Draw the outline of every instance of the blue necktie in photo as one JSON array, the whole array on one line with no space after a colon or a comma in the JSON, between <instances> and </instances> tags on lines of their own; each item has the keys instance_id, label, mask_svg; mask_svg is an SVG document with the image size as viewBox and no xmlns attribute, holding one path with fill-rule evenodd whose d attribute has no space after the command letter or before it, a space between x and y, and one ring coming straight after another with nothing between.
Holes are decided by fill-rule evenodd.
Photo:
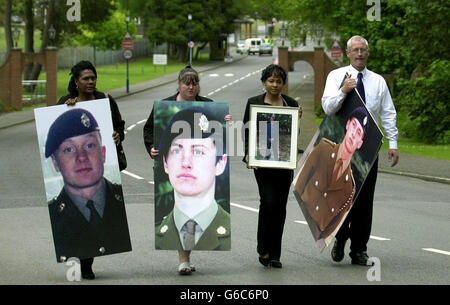
<instances>
[{"instance_id":1,"label":"blue necktie in photo","mask_svg":"<svg viewBox=\"0 0 450 305\"><path fill-rule=\"evenodd\" d=\"M363 75L361 72L359 72L357 78L357 87L356 85L357 90L359 93L364 103L366 102L365 95L365 91L362 79Z\"/></svg>"}]
</instances>

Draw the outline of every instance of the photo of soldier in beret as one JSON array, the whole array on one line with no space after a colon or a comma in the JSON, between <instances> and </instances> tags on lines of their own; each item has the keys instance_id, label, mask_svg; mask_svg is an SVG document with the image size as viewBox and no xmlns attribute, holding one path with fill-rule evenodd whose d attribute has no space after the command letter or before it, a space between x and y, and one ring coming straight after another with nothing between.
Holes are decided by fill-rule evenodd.
<instances>
[{"instance_id":1,"label":"photo of soldier in beret","mask_svg":"<svg viewBox=\"0 0 450 305\"><path fill-rule=\"evenodd\" d=\"M305 151L306 157L294 182L294 193L317 244L321 250L329 245L348 214L378 151L381 144L381 134L365 106L358 99L355 93L350 98L350 102L335 116L326 117L320 127L320 136L315 140L315 145L309 152ZM339 132L343 125L344 136Z\"/></svg>"},{"instance_id":2,"label":"photo of soldier in beret","mask_svg":"<svg viewBox=\"0 0 450 305\"><path fill-rule=\"evenodd\" d=\"M225 115L216 115L202 104L187 102L181 103L164 101L155 103L155 122L158 117L160 103L174 104L181 108L171 118L160 137L158 149L160 154L155 161L163 168L172 189L170 196L171 202L166 202L170 207L166 211L162 205L157 204L155 208L155 249L172 250L231 250L231 241L229 203L229 193L223 198L216 197L217 184L229 184L225 138L226 134L223 122L216 119ZM157 197L160 189L155 180L155 193ZM210 107L219 107L221 103L211 103ZM229 109L224 109L227 114Z\"/></svg>"},{"instance_id":3,"label":"photo of soldier in beret","mask_svg":"<svg viewBox=\"0 0 450 305\"><path fill-rule=\"evenodd\" d=\"M61 113L50 125L45 141L38 136L40 144L44 151L43 163L50 159L55 172L60 175L63 181L63 186L59 193L51 199L48 203L57 261L63 262L72 257L76 257L82 260L88 258L122 252L131 251L131 245L121 184L112 182L104 177L105 171L105 163L107 151L106 146L102 141L101 127L84 101L70 108L65 105L43 108L36 112L36 122L38 129L38 133L43 120L51 117L45 114L46 110L53 111L57 108L67 110ZM88 107L109 108L108 99L103 102L99 101ZM116 151L110 151L111 155L116 159ZM109 113L107 109L101 109L102 113ZM43 165L45 179L47 171Z\"/></svg>"}]
</instances>

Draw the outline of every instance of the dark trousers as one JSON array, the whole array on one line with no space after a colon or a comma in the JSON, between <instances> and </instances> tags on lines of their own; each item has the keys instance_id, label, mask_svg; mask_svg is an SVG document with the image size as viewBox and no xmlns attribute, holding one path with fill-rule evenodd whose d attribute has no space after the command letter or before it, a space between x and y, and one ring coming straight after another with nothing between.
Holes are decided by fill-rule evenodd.
<instances>
[{"instance_id":1,"label":"dark trousers","mask_svg":"<svg viewBox=\"0 0 450 305\"><path fill-rule=\"evenodd\" d=\"M90 273L92 271L92 267L94 259L93 256L92 258L80 259L80 264L81 272L84 273Z\"/></svg>"},{"instance_id":2,"label":"dark trousers","mask_svg":"<svg viewBox=\"0 0 450 305\"><path fill-rule=\"evenodd\" d=\"M280 260L283 230L286 216L286 208L289 191L293 178L293 170L260 168L253 171L258 185L260 199L260 203L258 219L257 246L257 252L261 255L269 254L269 258L275 260Z\"/></svg>"},{"instance_id":3,"label":"dark trousers","mask_svg":"<svg viewBox=\"0 0 450 305\"><path fill-rule=\"evenodd\" d=\"M367 243L368 243L371 231L373 210L373 202L378 169L378 157L367 176L358 196L345 221L336 235L336 239L342 241L346 240L350 237L351 243L350 249L352 253L367 251Z\"/></svg>"}]
</instances>

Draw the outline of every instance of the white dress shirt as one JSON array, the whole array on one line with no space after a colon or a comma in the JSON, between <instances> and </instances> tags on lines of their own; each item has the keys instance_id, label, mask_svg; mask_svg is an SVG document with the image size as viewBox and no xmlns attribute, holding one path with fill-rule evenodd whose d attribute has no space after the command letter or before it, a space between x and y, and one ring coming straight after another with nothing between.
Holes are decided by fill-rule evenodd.
<instances>
[{"instance_id":1,"label":"white dress shirt","mask_svg":"<svg viewBox=\"0 0 450 305\"><path fill-rule=\"evenodd\" d=\"M396 126L396 111L388 88L386 82L382 76L365 68L362 72L363 76L362 78L365 92L366 106L377 123L379 123L380 119L388 140L390 149L397 149L398 130ZM350 65L345 67L339 68L330 72L327 79L322 99L322 106L326 114L329 115L336 113L340 108L346 96L346 94L341 91L340 86L347 72L353 79L357 79L357 76L360 71L356 70L353 66Z\"/></svg>"}]
</instances>

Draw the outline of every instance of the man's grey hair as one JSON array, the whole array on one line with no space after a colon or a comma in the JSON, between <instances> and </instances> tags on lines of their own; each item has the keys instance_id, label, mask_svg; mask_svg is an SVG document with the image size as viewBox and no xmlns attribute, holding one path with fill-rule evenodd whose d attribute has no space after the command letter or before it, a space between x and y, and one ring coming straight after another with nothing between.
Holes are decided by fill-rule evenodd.
<instances>
[{"instance_id":1,"label":"man's grey hair","mask_svg":"<svg viewBox=\"0 0 450 305\"><path fill-rule=\"evenodd\" d=\"M368 49L369 47L368 41L363 37L358 35L356 35L352 37L347 41L347 49L350 50L351 46L351 44L352 40L357 41L363 41L366 45Z\"/></svg>"}]
</instances>

